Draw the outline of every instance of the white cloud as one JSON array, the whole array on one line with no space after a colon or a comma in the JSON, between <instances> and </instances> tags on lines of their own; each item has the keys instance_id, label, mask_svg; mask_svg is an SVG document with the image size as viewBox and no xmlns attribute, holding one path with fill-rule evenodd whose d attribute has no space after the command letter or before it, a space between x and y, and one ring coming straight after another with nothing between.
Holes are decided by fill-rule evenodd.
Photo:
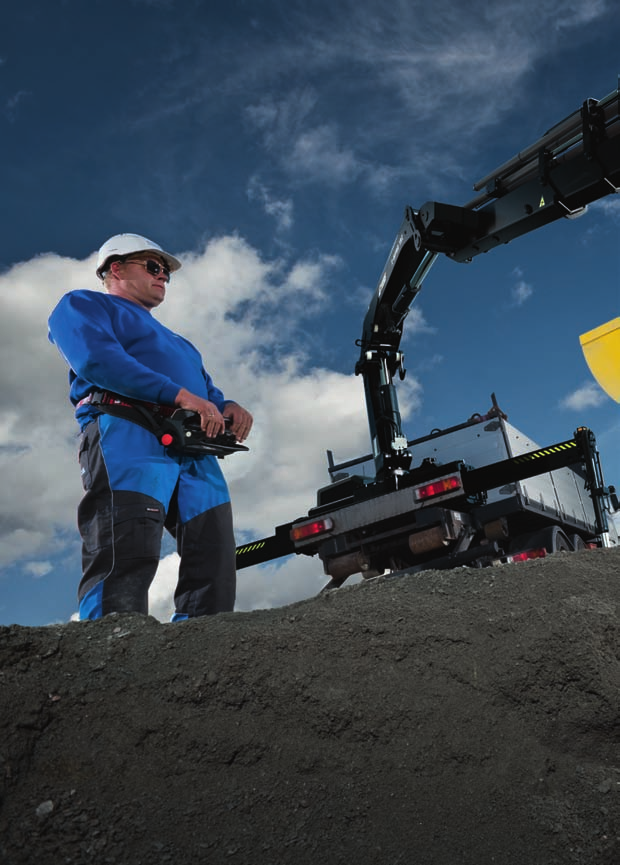
<instances>
[{"instance_id":1,"label":"white cloud","mask_svg":"<svg viewBox=\"0 0 620 865\"><path fill-rule=\"evenodd\" d=\"M227 383L226 390L238 394L242 381L249 380L251 396L257 368L284 369L296 374L309 346L308 340L301 337L301 327L318 311L325 312L329 299L328 287L333 273L342 265L336 256L318 254L291 262L281 259L266 261L242 238L234 235L212 239L203 252L183 255L184 265L169 289L167 302L157 313L158 318L203 348L207 365L217 382Z\"/></svg>"},{"instance_id":2,"label":"white cloud","mask_svg":"<svg viewBox=\"0 0 620 865\"><path fill-rule=\"evenodd\" d=\"M32 530L20 527L11 529L5 526L2 532L2 543L0 547L0 565L5 567L22 558L29 557L43 549L45 543L48 538L49 530L43 531ZM4 524L4 513L2 513L2 521ZM20 515L16 515L17 520ZM4 506L1 511L4 512Z\"/></svg>"},{"instance_id":3,"label":"white cloud","mask_svg":"<svg viewBox=\"0 0 620 865\"><path fill-rule=\"evenodd\" d=\"M53 564L48 561L32 561L26 563L24 566L24 571L35 579L40 579L50 573L53 569Z\"/></svg>"},{"instance_id":4,"label":"white cloud","mask_svg":"<svg viewBox=\"0 0 620 865\"><path fill-rule=\"evenodd\" d=\"M287 142L298 137L317 102L317 95L312 88L307 87L302 89L294 88L284 95L278 98L268 94L257 103L246 107L245 112L246 119L257 129L262 133L264 146L270 151L278 150Z\"/></svg>"},{"instance_id":5,"label":"white cloud","mask_svg":"<svg viewBox=\"0 0 620 865\"><path fill-rule=\"evenodd\" d=\"M350 147L340 144L337 127L333 124L324 124L307 130L300 134L292 144L292 148L286 159L289 171L298 181L317 180L338 183L351 182L359 176L363 169L363 165Z\"/></svg>"},{"instance_id":6,"label":"white cloud","mask_svg":"<svg viewBox=\"0 0 620 865\"><path fill-rule=\"evenodd\" d=\"M523 279L523 271L518 267L513 270L513 275L517 280L511 289L512 304L518 307L522 306L532 295L534 291L533 287Z\"/></svg>"},{"instance_id":7,"label":"white cloud","mask_svg":"<svg viewBox=\"0 0 620 865\"><path fill-rule=\"evenodd\" d=\"M10 122L14 122L18 106L23 102L25 98L31 95L30 91L20 90L7 99L5 106L5 115Z\"/></svg>"},{"instance_id":8,"label":"white cloud","mask_svg":"<svg viewBox=\"0 0 620 865\"><path fill-rule=\"evenodd\" d=\"M92 261L78 262L52 255L41 255L29 262L18 264L0 276L0 408L2 412L0 426L0 468L3 480L0 498L0 562L4 567L19 559L47 558L57 550L56 533L75 529L75 505L82 489L76 468L76 428L67 394L67 370L56 350L47 340L47 316L64 291L92 282Z\"/></svg>"},{"instance_id":9,"label":"white cloud","mask_svg":"<svg viewBox=\"0 0 620 865\"><path fill-rule=\"evenodd\" d=\"M523 280L519 280L512 288L512 297L515 305L520 306L524 304L533 294L533 289L531 285Z\"/></svg>"},{"instance_id":10,"label":"white cloud","mask_svg":"<svg viewBox=\"0 0 620 865\"><path fill-rule=\"evenodd\" d=\"M437 328L433 326L429 325L420 306L414 306L410 308L407 318L406 330L404 335L404 339L408 339L415 334L425 333L432 334L437 332Z\"/></svg>"},{"instance_id":11,"label":"white cloud","mask_svg":"<svg viewBox=\"0 0 620 865\"><path fill-rule=\"evenodd\" d=\"M352 149L339 141L339 131L337 122L316 124L312 117L317 104L317 95L313 89L293 90L279 99L269 96L246 109L246 117L262 134L263 142L268 151L279 154L283 165L296 182L321 181L341 183L355 179L365 169Z\"/></svg>"},{"instance_id":12,"label":"white cloud","mask_svg":"<svg viewBox=\"0 0 620 865\"><path fill-rule=\"evenodd\" d=\"M617 194L611 194L589 205L587 209L601 211L615 220L620 220L620 195L616 193Z\"/></svg>"},{"instance_id":13,"label":"white cloud","mask_svg":"<svg viewBox=\"0 0 620 865\"><path fill-rule=\"evenodd\" d=\"M587 382L577 389L563 398L559 403L560 408L577 411L585 409L598 407L606 402L609 399L596 383L592 382Z\"/></svg>"},{"instance_id":14,"label":"white cloud","mask_svg":"<svg viewBox=\"0 0 620 865\"><path fill-rule=\"evenodd\" d=\"M605 13L608 8L608 4L607 0L573 0L571 2L564 4L564 15L558 15L554 27L559 31L565 30L589 23L595 20Z\"/></svg>"},{"instance_id":15,"label":"white cloud","mask_svg":"<svg viewBox=\"0 0 620 865\"><path fill-rule=\"evenodd\" d=\"M258 201L263 207L265 213L274 219L276 223L276 229L279 233L288 231L292 228L294 221L294 205L291 198L279 198L273 195L269 188L256 176L250 179L248 185L247 194L250 201Z\"/></svg>"}]
</instances>

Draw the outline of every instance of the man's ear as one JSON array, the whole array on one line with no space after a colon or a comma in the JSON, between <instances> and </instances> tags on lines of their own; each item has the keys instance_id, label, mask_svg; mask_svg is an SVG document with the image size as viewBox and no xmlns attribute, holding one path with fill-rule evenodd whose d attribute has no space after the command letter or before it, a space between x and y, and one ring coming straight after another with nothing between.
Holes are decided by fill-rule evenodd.
<instances>
[{"instance_id":1,"label":"man's ear","mask_svg":"<svg viewBox=\"0 0 620 865\"><path fill-rule=\"evenodd\" d=\"M119 270L119 266L124 262L117 260L112 262L111 262L108 269L112 276L117 279L120 278Z\"/></svg>"}]
</instances>

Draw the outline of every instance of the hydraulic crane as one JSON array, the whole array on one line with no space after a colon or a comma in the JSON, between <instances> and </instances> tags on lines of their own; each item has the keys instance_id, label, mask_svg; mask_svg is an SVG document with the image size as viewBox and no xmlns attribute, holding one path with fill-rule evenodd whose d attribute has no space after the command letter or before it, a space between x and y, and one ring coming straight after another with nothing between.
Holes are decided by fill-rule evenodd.
<instances>
[{"instance_id":1,"label":"hydraulic crane","mask_svg":"<svg viewBox=\"0 0 620 865\"><path fill-rule=\"evenodd\" d=\"M393 378L398 373L404 378L403 359L399 348L406 316L430 269L441 253L458 262L469 262L476 256L563 217L573 217L582 213L589 203L620 190L620 134L619 93L617 89L603 100L587 99L580 109L555 126L529 147L474 184L478 195L462 207L429 201L417 211L408 206L364 322L356 373L363 375L371 437L378 478L410 467L410 458L402 430Z\"/></svg>"},{"instance_id":2,"label":"hydraulic crane","mask_svg":"<svg viewBox=\"0 0 620 865\"><path fill-rule=\"evenodd\" d=\"M582 214L589 203L620 190L620 93L617 89L603 99L586 99L581 107L546 132L541 138L474 184L475 197L462 207L429 200L418 209L407 208L364 320L355 372L363 377L374 468L372 483L352 475L318 491L317 505L306 516L277 527L274 535L237 548L238 569L295 552L320 556L335 585L352 572L375 573L399 563L432 562L432 551L413 540L421 525L432 525L428 510L421 521L420 507L428 508L428 501L412 503L409 492L423 485L434 488L436 475L454 479L452 490L442 489L443 510L432 518L444 525L441 543L445 561L483 563L515 543L510 529L489 529L480 509L489 489L545 471L580 463L585 467L585 483L594 507L591 526L576 521L572 527L583 535L602 536L608 528L605 513L610 492L604 484L591 431L578 431L571 441L535 453L526 468L510 452L501 463L487 465L477 479L463 460L439 468L429 459L413 469L410 445L403 431L394 378L406 376L400 344L407 315L433 264L441 254L456 262L464 262L556 220ZM390 550L406 545L409 551L394 558ZM467 544L486 553L469 556ZM334 478L339 467L331 466L330 473ZM514 525L527 525L521 516ZM507 510L500 518L509 523ZM506 441L510 432L502 428Z\"/></svg>"}]
</instances>

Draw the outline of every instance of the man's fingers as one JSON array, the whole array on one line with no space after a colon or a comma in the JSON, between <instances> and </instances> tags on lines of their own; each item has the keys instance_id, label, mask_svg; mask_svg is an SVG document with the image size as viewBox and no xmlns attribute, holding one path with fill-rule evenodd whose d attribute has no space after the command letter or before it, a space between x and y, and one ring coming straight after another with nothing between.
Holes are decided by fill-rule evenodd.
<instances>
[{"instance_id":1,"label":"man's fingers","mask_svg":"<svg viewBox=\"0 0 620 865\"><path fill-rule=\"evenodd\" d=\"M249 431L246 426L231 426L231 432L233 432L238 442L243 442L247 437Z\"/></svg>"},{"instance_id":2,"label":"man's fingers","mask_svg":"<svg viewBox=\"0 0 620 865\"><path fill-rule=\"evenodd\" d=\"M237 411L234 414L232 413L227 417L230 422L230 430L240 442L244 441L248 436L252 426L252 417L245 411L241 412Z\"/></svg>"},{"instance_id":3,"label":"man's fingers","mask_svg":"<svg viewBox=\"0 0 620 865\"><path fill-rule=\"evenodd\" d=\"M210 438L214 437L224 431L225 427L225 422L222 416L214 406L213 408L201 414L201 427Z\"/></svg>"}]
</instances>

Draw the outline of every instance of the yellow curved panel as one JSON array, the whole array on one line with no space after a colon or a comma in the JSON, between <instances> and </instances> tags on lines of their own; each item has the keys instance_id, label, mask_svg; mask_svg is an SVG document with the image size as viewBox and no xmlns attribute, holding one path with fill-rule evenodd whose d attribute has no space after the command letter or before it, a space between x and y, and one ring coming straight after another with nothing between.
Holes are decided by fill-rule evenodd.
<instances>
[{"instance_id":1,"label":"yellow curved panel","mask_svg":"<svg viewBox=\"0 0 620 865\"><path fill-rule=\"evenodd\" d=\"M602 389L615 401L620 402L620 316L580 336L580 342L585 359L594 377Z\"/></svg>"}]
</instances>

